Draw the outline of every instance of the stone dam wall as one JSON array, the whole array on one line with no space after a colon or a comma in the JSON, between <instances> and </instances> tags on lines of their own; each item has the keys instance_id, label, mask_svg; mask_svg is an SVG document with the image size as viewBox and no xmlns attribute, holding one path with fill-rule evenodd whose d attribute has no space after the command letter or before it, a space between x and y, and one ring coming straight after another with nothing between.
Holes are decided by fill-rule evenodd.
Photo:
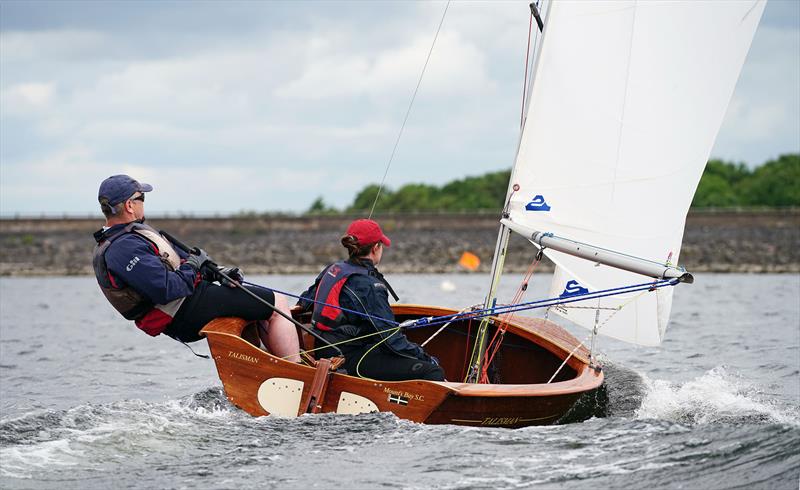
<instances>
[{"instance_id":1,"label":"stone dam wall","mask_svg":"<svg viewBox=\"0 0 800 490\"><path fill-rule=\"evenodd\" d=\"M345 251L338 241L354 216L275 216L246 217L148 217L148 223L158 229L166 230L187 244L204 247L218 264L241 266L247 274L288 273L318 273L324 265L343 257ZM692 212L688 216L679 264L694 272L800 273L800 209L789 210ZM385 215L376 217L393 242L380 267L383 272L433 273L462 271L456 263L464 251L475 253L482 261L479 271L489 271L499 226L497 214L419 214ZM92 233L103 224L102 216L95 218L0 218L0 276L53 275L91 275ZM533 260L535 248L520 236L512 234L505 271L524 272ZM552 264L544 260L538 271L552 270Z\"/></svg>"}]
</instances>

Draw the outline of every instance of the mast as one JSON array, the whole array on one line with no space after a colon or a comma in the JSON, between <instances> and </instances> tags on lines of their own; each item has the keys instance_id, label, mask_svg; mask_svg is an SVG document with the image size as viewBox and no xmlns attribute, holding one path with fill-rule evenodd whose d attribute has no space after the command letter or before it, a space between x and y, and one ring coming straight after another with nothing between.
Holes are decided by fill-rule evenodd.
<instances>
[{"instance_id":1,"label":"mast","mask_svg":"<svg viewBox=\"0 0 800 490\"><path fill-rule=\"evenodd\" d=\"M499 231L493 259L490 284L488 293L485 300L484 309L492 308L496 300L496 291L502 271L507 250L507 246L511 231L506 225L501 224ZM488 329L489 322L489 317L483 317L479 326L465 382L478 383L483 362L483 356L486 345L486 336Z\"/></svg>"},{"instance_id":2,"label":"mast","mask_svg":"<svg viewBox=\"0 0 800 490\"><path fill-rule=\"evenodd\" d=\"M501 224L499 229L495 248L490 276L491 276L489 288L484 304L485 309L493 308L496 301L496 291L502 274L507 251L508 242L512 231L501 219ZM469 365L465 382L477 383L480 377L486 343L486 337L490 321L488 317L484 317L479 326ZM537 1L529 4L531 15L536 21L540 35L535 38L534 45L533 70L531 74L531 81L525 103L529 104L530 99L529 95L533 84L538 66L538 54L541 47L543 34L543 26ZM511 198L518 187L514 185L514 170L512 169L507 192L506 204L503 211L502 217L504 221L509 217L508 208ZM516 155L518 155L526 121L522 121ZM523 111L527 114L527 106Z\"/></svg>"}]
</instances>

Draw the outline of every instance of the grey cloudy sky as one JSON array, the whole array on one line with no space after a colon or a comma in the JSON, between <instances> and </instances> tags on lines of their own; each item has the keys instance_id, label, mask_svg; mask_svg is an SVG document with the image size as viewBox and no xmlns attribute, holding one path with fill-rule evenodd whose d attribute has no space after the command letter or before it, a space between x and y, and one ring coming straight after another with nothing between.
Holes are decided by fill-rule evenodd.
<instances>
[{"instance_id":1,"label":"grey cloudy sky","mask_svg":"<svg viewBox=\"0 0 800 490\"><path fill-rule=\"evenodd\" d=\"M95 213L98 182L113 173L127 173L156 187L146 205L149 213L305 210L317 196L341 208L366 184L380 181L445 4L441 2L49 2L1 0L0 5L0 214ZM510 167L516 147L528 20L527 2L452 2L386 183L394 188L409 182L443 183L455 179ZM769 0L712 156L756 165L784 153L800 151L800 1Z\"/></svg>"}]
</instances>

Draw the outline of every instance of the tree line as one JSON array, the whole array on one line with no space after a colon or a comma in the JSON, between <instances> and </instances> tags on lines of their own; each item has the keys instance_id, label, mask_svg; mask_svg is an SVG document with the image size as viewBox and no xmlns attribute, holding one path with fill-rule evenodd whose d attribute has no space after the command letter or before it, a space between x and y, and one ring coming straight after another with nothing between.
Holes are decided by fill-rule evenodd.
<instances>
[{"instance_id":1,"label":"tree line","mask_svg":"<svg viewBox=\"0 0 800 490\"><path fill-rule=\"evenodd\" d=\"M741 163L733 163L715 159L708 162L700 181L692 203L692 208L737 207L783 207L800 206L800 154L786 154L752 169ZM510 175L510 169L457 180L440 186L418 183L407 184L396 190L384 188L375 209L377 213L394 212L423 212L427 211L448 212L487 210L497 210L503 206ZM352 203L343 209L337 209L326 204L322 197L318 197L307 210L307 214L331 214L368 212L372 206L379 188L378 184L370 184L357 193Z\"/></svg>"}]
</instances>

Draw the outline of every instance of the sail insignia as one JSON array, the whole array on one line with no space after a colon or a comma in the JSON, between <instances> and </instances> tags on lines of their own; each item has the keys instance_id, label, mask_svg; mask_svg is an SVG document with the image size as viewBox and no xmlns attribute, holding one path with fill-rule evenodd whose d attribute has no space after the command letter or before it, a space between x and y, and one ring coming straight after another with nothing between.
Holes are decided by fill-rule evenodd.
<instances>
[{"instance_id":1,"label":"sail insignia","mask_svg":"<svg viewBox=\"0 0 800 490\"><path fill-rule=\"evenodd\" d=\"M590 289L581 286L576 280L572 279L565 284L563 292L559 296L560 298L571 297L579 295L588 294Z\"/></svg>"},{"instance_id":2,"label":"sail insignia","mask_svg":"<svg viewBox=\"0 0 800 490\"><path fill-rule=\"evenodd\" d=\"M551 207L547 203L542 195L537 195L524 207L528 211L550 211Z\"/></svg>"}]
</instances>

